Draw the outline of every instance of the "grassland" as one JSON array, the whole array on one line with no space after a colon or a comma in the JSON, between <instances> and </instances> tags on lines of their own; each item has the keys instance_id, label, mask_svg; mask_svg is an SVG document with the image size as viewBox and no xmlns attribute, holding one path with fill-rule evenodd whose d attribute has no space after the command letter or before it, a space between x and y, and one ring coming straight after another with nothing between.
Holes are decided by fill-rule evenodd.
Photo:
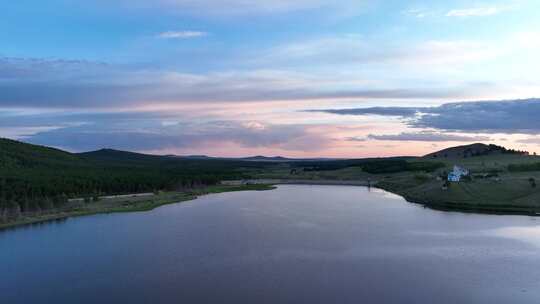
<instances>
[{"instance_id":1,"label":"grassland","mask_svg":"<svg viewBox=\"0 0 540 304\"><path fill-rule=\"evenodd\" d=\"M179 192L162 192L150 197L130 197L103 199L88 203L80 203L67 206L61 210L49 210L41 214L29 216L21 216L16 220L11 222L0 224L0 229L43 222L63 219L73 217L107 213L134 212L141 212L150 211L164 205L183 202L193 200L203 195L239 191L262 191L274 189L274 186L259 184L257 185L247 185L233 186L219 185L204 187L187 191Z\"/></svg>"},{"instance_id":2,"label":"grassland","mask_svg":"<svg viewBox=\"0 0 540 304\"><path fill-rule=\"evenodd\" d=\"M419 173L402 176L393 176L381 180L377 183L378 187L403 196L409 201L423 204L427 206L439 209L489 213L510 214L521 214L536 215L540 213L540 187L531 184L531 179L535 181L540 180L540 172L536 171L528 172L509 172L508 167L515 164L521 164L526 165L540 162L540 158L536 156L514 155L493 155L487 156L442 160L447 167L431 174L424 174L426 178L419 178ZM437 176L449 170L456 164L465 167L471 171L472 180L449 184L447 188L442 186L443 181L437 180ZM496 173L496 176L488 178L481 178L482 174L491 173Z\"/></svg>"},{"instance_id":3,"label":"grassland","mask_svg":"<svg viewBox=\"0 0 540 304\"><path fill-rule=\"evenodd\" d=\"M521 155L490 155L466 158L436 159L417 158L407 160L411 162L420 161L442 162L445 166L431 172L414 171L374 174L366 172L360 167L356 166L335 170L313 171L285 164L281 164L261 172L255 172L254 177L262 179L271 179L312 181L318 183L329 181L355 182L368 181L374 186L402 196L410 202L422 204L435 209L485 213L508 214L519 214L536 215L540 214L540 186L531 186L531 178L540 182L540 171L522 172L509 172L508 166L514 164L531 164L540 162L540 157ZM465 167L470 170L473 176L472 180L449 184L448 187L443 187L446 181L442 178L456 164ZM479 178L485 173L493 173L497 177ZM296 172L290 173L296 168Z\"/></svg>"},{"instance_id":4,"label":"grassland","mask_svg":"<svg viewBox=\"0 0 540 304\"><path fill-rule=\"evenodd\" d=\"M488 213L537 215L540 211L540 193L539 189L531 186L529 179L532 177L538 180L540 173L523 175L503 173L496 179L475 179L458 183L452 183L446 188L442 186L442 182L431 177L427 180L416 178L412 176L390 177L383 179L376 184L377 187L402 196L408 201L425 205L437 209Z\"/></svg>"}]
</instances>

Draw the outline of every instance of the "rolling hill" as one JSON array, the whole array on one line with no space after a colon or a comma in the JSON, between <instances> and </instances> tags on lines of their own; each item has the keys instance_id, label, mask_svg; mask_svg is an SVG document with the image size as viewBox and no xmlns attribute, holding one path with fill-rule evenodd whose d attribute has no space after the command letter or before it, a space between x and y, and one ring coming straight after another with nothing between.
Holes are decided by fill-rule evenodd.
<instances>
[{"instance_id":1,"label":"rolling hill","mask_svg":"<svg viewBox=\"0 0 540 304\"><path fill-rule=\"evenodd\" d=\"M459 146L448 148L435 152L426 155L422 158L447 158L449 159L464 158L481 156L485 156L502 155L504 154L509 155L528 155L528 152L509 149L507 149L504 147L491 144L492 145L488 145L480 143L474 143L474 144Z\"/></svg>"},{"instance_id":2,"label":"rolling hill","mask_svg":"<svg viewBox=\"0 0 540 304\"><path fill-rule=\"evenodd\" d=\"M82 165L82 160L78 155L48 147L28 144L13 140L0 138L0 171L25 169L32 168L51 168L66 167Z\"/></svg>"}]
</instances>

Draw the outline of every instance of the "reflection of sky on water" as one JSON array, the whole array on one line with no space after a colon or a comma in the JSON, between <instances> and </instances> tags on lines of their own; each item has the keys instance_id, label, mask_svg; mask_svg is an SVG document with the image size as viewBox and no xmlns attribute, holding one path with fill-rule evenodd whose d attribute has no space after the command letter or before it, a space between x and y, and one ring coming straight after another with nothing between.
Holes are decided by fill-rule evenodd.
<instances>
[{"instance_id":1,"label":"reflection of sky on water","mask_svg":"<svg viewBox=\"0 0 540 304\"><path fill-rule=\"evenodd\" d=\"M540 247L540 226L528 227L521 227L518 226L514 227L508 227L496 229L491 232L491 234L496 236L510 239L517 240L533 245L536 247Z\"/></svg>"},{"instance_id":2,"label":"reflection of sky on water","mask_svg":"<svg viewBox=\"0 0 540 304\"><path fill-rule=\"evenodd\" d=\"M272 191L227 193L205 196L193 201L162 207L150 212L94 216L71 219L60 224L50 224L0 233L0 268L0 289L3 303L36 303L53 297L56 303L156 302L163 303L214 303L218 302L253 303L436 303L448 304L461 303L537 303L540 296L540 258L540 234L537 219L524 216L499 216L436 211L412 204L380 190L346 186L305 186L283 185Z\"/></svg>"}]
</instances>

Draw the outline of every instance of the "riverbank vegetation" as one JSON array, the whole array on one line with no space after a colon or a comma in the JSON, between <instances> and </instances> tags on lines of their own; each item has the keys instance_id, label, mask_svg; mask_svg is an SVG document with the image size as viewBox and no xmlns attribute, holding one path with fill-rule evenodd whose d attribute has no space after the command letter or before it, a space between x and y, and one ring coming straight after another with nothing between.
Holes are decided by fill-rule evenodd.
<instances>
[{"instance_id":1,"label":"riverbank vegetation","mask_svg":"<svg viewBox=\"0 0 540 304\"><path fill-rule=\"evenodd\" d=\"M0 222L0 229L22 225L87 215L107 213L134 212L140 212L149 211L161 206L169 204L193 200L202 195L240 191L262 191L275 189L270 185L245 185L235 186L213 185L181 191L167 192L159 192L151 196L125 196L106 198L88 201L73 201L65 203L63 206L39 212L20 213L18 217L9 219L9 221Z\"/></svg>"},{"instance_id":2,"label":"riverbank vegetation","mask_svg":"<svg viewBox=\"0 0 540 304\"><path fill-rule=\"evenodd\" d=\"M87 203L103 195L125 194L162 191L171 192L179 191L184 192L216 185L222 180L246 178L245 172L255 169L261 170L270 164L263 162L248 162L233 160L211 159L189 159L172 156L157 156L111 150L101 150L89 153L75 154L51 148L27 144L12 140L0 139L0 223L15 221L20 217L40 215L71 207L70 199L83 198Z\"/></svg>"}]
</instances>

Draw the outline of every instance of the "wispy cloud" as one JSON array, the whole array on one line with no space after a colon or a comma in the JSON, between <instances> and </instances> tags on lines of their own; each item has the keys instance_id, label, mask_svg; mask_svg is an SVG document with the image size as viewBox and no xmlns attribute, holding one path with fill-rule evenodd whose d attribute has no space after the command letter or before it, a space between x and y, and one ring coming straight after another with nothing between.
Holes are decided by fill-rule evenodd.
<instances>
[{"instance_id":1,"label":"wispy cloud","mask_svg":"<svg viewBox=\"0 0 540 304\"><path fill-rule=\"evenodd\" d=\"M12 58L0 57L0 106L9 107L21 106L32 107L95 107L138 104L156 102L178 103L189 102L229 102L359 98L396 99L425 99L429 98L460 99L489 98L504 93L500 98L534 96L540 93L538 83L533 81L534 71L540 62L533 56L540 48L535 39L539 33L528 32L503 39L501 44L497 44L468 40L430 40L401 45L386 41L371 40L352 35L328 36L277 45L266 52L241 52L242 56L226 57L223 61L226 67L215 71L206 69L184 72L177 68L165 66L154 67L133 65L105 64L97 62L54 59ZM204 35L206 32L186 31L161 33L169 39L182 39ZM494 68L509 58L528 58L522 52L530 55L526 63L512 61L512 65L505 65L493 72ZM518 79L509 79L517 73L522 76ZM476 70L470 72L472 65Z\"/></svg>"},{"instance_id":2,"label":"wispy cloud","mask_svg":"<svg viewBox=\"0 0 540 304\"><path fill-rule=\"evenodd\" d=\"M490 16L498 14L511 9L513 7L505 6L490 6L488 7L476 7L472 8L454 9L447 12L446 15L448 17L479 17Z\"/></svg>"},{"instance_id":3,"label":"wispy cloud","mask_svg":"<svg viewBox=\"0 0 540 304\"><path fill-rule=\"evenodd\" d=\"M430 17L439 18L443 16L450 17L459 17L463 18L472 17L483 17L496 15L504 12L509 11L516 9L519 6L515 4L504 5L502 4L494 4L496 5L476 6L450 9L430 8L414 8L407 9L402 11L402 14L420 19Z\"/></svg>"},{"instance_id":4,"label":"wispy cloud","mask_svg":"<svg viewBox=\"0 0 540 304\"><path fill-rule=\"evenodd\" d=\"M373 134L369 134L367 138L375 140L388 141L407 141L430 142L482 142L489 141L491 138L484 136L469 136L465 135L451 134L437 132L425 131L420 132L405 132L397 134L385 134L381 135Z\"/></svg>"},{"instance_id":5,"label":"wispy cloud","mask_svg":"<svg viewBox=\"0 0 540 304\"><path fill-rule=\"evenodd\" d=\"M331 141L326 135L311 131L308 126L300 124L289 124L285 125L254 120L244 121L239 120L209 119L194 119L183 113L168 110L160 112L91 112L71 113L59 112L35 114L21 114L0 111L0 129L18 131L17 137L32 143L50 145L74 151L92 150L106 147L118 149L144 151L195 149L206 147L217 147L224 145L246 148L271 148L286 151L316 151L325 147Z\"/></svg>"},{"instance_id":6,"label":"wispy cloud","mask_svg":"<svg viewBox=\"0 0 540 304\"><path fill-rule=\"evenodd\" d=\"M368 108L342 109L313 110L305 110L308 112L323 112L335 114L348 115L372 115L389 116L412 117L422 109L420 108L398 107L372 107Z\"/></svg>"},{"instance_id":7,"label":"wispy cloud","mask_svg":"<svg viewBox=\"0 0 540 304\"><path fill-rule=\"evenodd\" d=\"M209 34L207 32L199 31L167 31L161 33L157 35L158 38L167 39L186 39L202 37L206 36Z\"/></svg>"},{"instance_id":8,"label":"wispy cloud","mask_svg":"<svg viewBox=\"0 0 540 304\"><path fill-rule=\"evenodd\" d=\"M171 103L273 101L286 100L335 99L362 98L394 98L399 99L460 97L472 88L464 86L392 88L374 86L372 83L363 83L362 79L353 79L341 75L313 74L288 70L271 70L265 69L235 70L222 72L188 73L158 69L145 69L129 66L74 61L4 58L0 58L0 105L5 107L68 108L117 107L164 102ZM342 84L350 84L345 89Z\"/></svg>"},{"instance_id":9,"label":"wispy cloud","mask_svg":"<svg viewBox=\"0 0 540 304\"><path fill-rule=\"evenodd\" d=\"M93 150L106 147L118 149L140 150L158 150L169 149L196 148L208 145L218 146L228 143L242 147L255 148L261 147L288 150L317 150L323 148L325 141L324 136L318 134L310 135L303 126L291 125L284 126L278 125L268 125L263 129L254 129L237 122L229 121L193 122L181 122L173 125L165 126L154 121L132 121L127 125L123 122L109 121L105 124L90 123L79 126L61 128L49 131L41 132L28 136L25 140L33 143L51 145L77 151ZM318 142L316 146L306 144L313 141ZM305 142L305 145L300 145L299 142Z\"/></svg>"},{"instance_id":10,"label":"wispy cloud","mask_svg":"<svg viewBox=\"0 0 540 304\"><path fill-rule=\"evenodd\" d=\"M274 0L270 1L266 0L253 1L239 0L229 0L225 1L219 0L129 0L118 0L124 5L133 8L153 9L160 8L179 13L188 13L200 15L235 16L253 14L258 15L284 13L317 9L336 12L340 12L350 10L355 7L360 7L365 0L346 0L340 1L318 0Z\"/></svg>"},{"instance_id":11,"label":"wispy cloud","mask_svg":"<svg viewBox=\"0 0 540 304\"><path fill-rule=\"evenodd\" d=\"M342 64L349 66L353 64L358 65L376 64L380 65L385 64L402 67L424 65L431 69L435 66L447 67L450 63L454 66L462 66L466 64L482 62L495 58L501 54L500 50L485 42L476 40L428 40L405 44L366 38L365 39L349 35L342 35L333 37L321 37L314 39L301 40L277 46L267 51L259 58L259 62L277 65L293 65L302 66L308 63L317 62L318 66L330 65L334 66Z\"/></svg>"},{"instance_id":12,"label":"wispy cloud","mask_svg":"<svg viewBox=\"0 0 540 304\"><path fill-rule=\"evenodd\" d=\"M424 9L420 9L414 8L415 9L410 9L402 11L402 14L415 17L418 18L425 18L434 15L434 12L429 10Z\"/></svg>"},{"instance_id":13,"label":"wispy cloud","mask_svg":"<svg viewBox=\"0 0 540 304\"><path fill-rule=\"evenodd\" d=\"M540 145L540 137L530 137L528 138L516 140L517 143L528 144Z\"/></svg>"},{"instance_id":14,"label":"wispy cloud","mask_svg":"<svg viewBox=\"0 0 540 304\"><path fill-rule=\"evenodd\" d=\"M368 138L359 136L352 136L354 137L349 137L345 138L346 141L355 142L364 142L368 140Z\"/></svg>"}]
</instances>

